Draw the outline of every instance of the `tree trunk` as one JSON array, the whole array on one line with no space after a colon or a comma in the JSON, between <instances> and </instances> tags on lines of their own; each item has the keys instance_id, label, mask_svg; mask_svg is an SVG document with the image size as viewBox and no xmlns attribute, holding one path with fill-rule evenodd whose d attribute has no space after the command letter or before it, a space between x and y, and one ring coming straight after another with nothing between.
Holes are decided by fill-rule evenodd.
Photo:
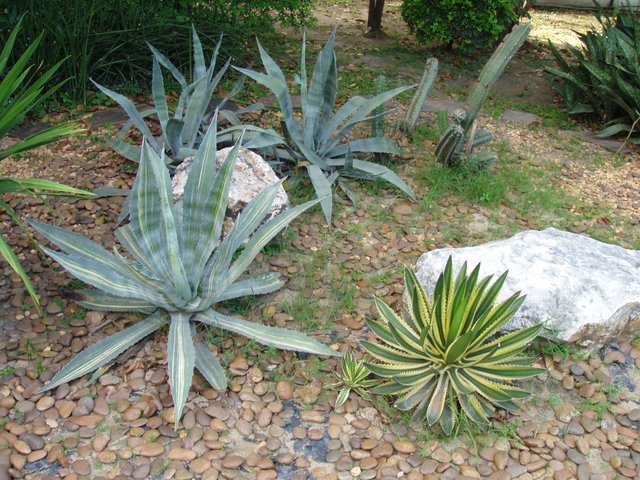
<instances>
[{"instance_id":1,"label":"tree trunk","mask_svg":"<svg viewBox=\"0 0 640 480\"><path fill-rule=\"evenodd\" d=\"M379 34L382 30L382 20L384 4L384 0L369 0L368 20L367 25L370 29L370 33L375 33Z\"/></svg>"}]
</instances>

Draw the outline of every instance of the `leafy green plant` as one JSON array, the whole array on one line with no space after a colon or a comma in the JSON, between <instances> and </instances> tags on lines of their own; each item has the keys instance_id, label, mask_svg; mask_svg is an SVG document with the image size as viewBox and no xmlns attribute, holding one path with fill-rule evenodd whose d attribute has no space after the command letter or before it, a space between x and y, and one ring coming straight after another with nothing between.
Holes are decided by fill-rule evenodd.
<instances>
[{"instance_id":1,"label":"leafy green plant","mask_svg":"<svg viewBox=\"0 0 640 480\"><path fill-rule=\"evenodd\" d=\"M389 380L372 390L373 393L400 395L394 405L401 410L410 410L417 407L412 418L417 421L426 420L429 426L438 423L447 436L453 431L460 408L473 422L487 424L496 407L517 410L514 399L528 396L527 392L510 384L511 380L532 376L544 371L530 366L533 359L518 355L540 333L541 326L534 326L493 338L511 319L524 300L518 292L496 306L496 299L506 279L506 272L491 286L491 276L478 281L480 264L467 276L466 262L454 280L451 257L446 266L436 283L432 301L428 297L412 269L405 268L406 303L403 316L398 315L380 299L374 299L383 322L367 321L370 327L383 344L363 342L363 346L380 363L365 363L370 371Z\"/></svg>"},{"instance_id":2,"label":"leafy green plant","mask_svg":"<svg viewBox=\"0 0 640 480\"><path fill-rule=\"evenodd\" d=\"M355 391L363 398L369 400L371 399L367 390L380 383L377 379L371 379L367 378L371 373L365 365L363 361L357 361L351 352L346 352L341 359L341 372L333 372L338 381L328 387L331 388L340 388L335 404L336 408L344 404L347 400L351 391Z\"/></svg>"},{"instance_id":3,"label":"leafy green plant","mask_svg":"<svg viewBox=\"0 0 640 480\"><path fill-rule=\"evenodd\" d=\"M490 131L483 129L477 130L477 119L484 104L488 98L493 85L502 73L511 59L523 44L531 31L531 24L518 24L512 32L508 34L485 65L467 101L465 110L460 109L455 111L451 122L446 111L440 112L438 116L438 124L441 134L435 153L437 160L447 166L453 167L466 166L475 169L484 168L497 158L494 152L473 152L476 148L493 140L494 136Z\"/></svg>"},{"instance_id":4,"label":"leafy green plant","mask_svg":"<svg viewBox=\"0 0 640 480\"><path fill-rule=\"evenodd\" d=\"M42 34L38 36L20 56L13 65L9 65L9 60L24 19L20 18L7 40L0 54L0 140L5 137L24 120L26 115L40 105L65 83L61 82L49 88L45 87L47 83L56 73L62 61L38 75L38 69L30 62L35 51L42 40ZM91 196L91 193L48 180L31 178L12 178L0 177L0 195L9 194L22 194L60 196ZM63 124L42 130L5 148L0 150L0 160L38 147L55 141L64 136L81 131L75 124ZM4 237L0 235L0 254L20 277L35 305L39 308L38 298L34 288L15 254ZM0 209L6 211L13 220L29 235L24 225L8 202L0 200Z\"/></svg>"},{"instance_id":5,"label":"leafy green plant","mask_svg":"<svg viewBox=\"0 0 640 480\"><path fill-rule=\"evenodd\" d=\"M497 40L502 33L510 29L524 12L522 7L525 2L521 0L485 0L481 1L463 0L403 0L401 8L402 17L415 34L427 42L439 41L445 43L448 47L467 53L480 48L488 47Z\"/></svg>"},{"instance_id":6,"label":"leafy green plant","mask_svg":"<svg viewBox=\"0 0 640 480\"><path fill-rule=\"evenodd\" d=\"M628 134L632 143L639 143L637 123L640 118L640 18L628 6L614 14L608 14L600 7L596 15L599 25L584 33L578 34L583 46L577 47L565 45L570 55L567 60L556 46L549 42L549 46L556 60L558 68L545 68L551 74L554 86L565 102L567 111L570 115L591 117L605 124L605 128L599 133L599 137L607 137L621 133Z\"/></svg>"},{"instance_id":7,"label":"leafy green plant","mask_svg":"<svg viewBox=\"0 0 640 480\"><path fill-rule=\"evenodd\" d=\"M284 349L335 356L334 351L305 335L284 329L257 324L229 316L215 309L217 303L243 296L270 293L284 285L277 273L267 273L243 279L239 279L263 247L302 212L316 204L317 200L294 207L260 226L270 207L280 185L276 183L259 193L240 214L230 232L221 238L231 177L240 145L240 139L217 172L215 159L217 126L214 120L198 151L185 188L183 202L173 206L169 173L162 160L147 144L143 144L139 170L130 197L129 223L117 228L115 235L134 260L125 257L116 250L112 254L81 235L31 220L31 225L62 252L44 248L45 252L71 274L95 288L80 291L84 298L79 304L88 309L121 312L133 311L148 315L145 319L88 347L61 369L43 389L48 390L92 371L115 357L124 350L160 328L168 325L168 374L176 415L176 429L189 393L194 366L215 389L226 388L225 374L216 356L197 337L195 325L200 323L243 335L260 343ZM233 261L234 253L244 244L241 254Z\"/></svg>"},{"instance_id":8,"label":"leafy green plant","mask_svg":"<svg viewBox=\"0 0 640 480\"><path fill-rule=\"evenodd\" d=\"M334 113L337 97L337 68L334 50L335 29L318 56L312 78L308 81L306 66L306 37L303 37L300 65L300 77L296 76L296 83L300 86L301 119L295 115L286 79L281 69L258 42L258 46L266 74L243 68L236 69L270 89L277 98L284 118L283 127L287 145L276 150L276 156L289 164L294 175L305 169L319 198L327 223L331 225L333 200L331 193L335 182L353 202L354 198L341 177L349 177L368 180L385 180L415 200L413 192L396 174L386 167L364 160L355 159L353 155L379 153L398 154L399 150L396 144L387 138L378 137L349 140L349 136L360 123L373 120L375 109L410 87L399 87L374 96L371 100L358 96L351 98ZM386 112L377 114L382 117Z\"/></svg>"},{"instance_id":9,"label":"leafy green plant","mask_svg":"<svg viewBox=\"0 0 640 480\"><path fill-rule=\"evenodd\" d=\"M143 112L139 111L130 99L96 83L100 91L119 104L131 118L122 128L116 138L108 139L109 144L119 153L129 160L136 162L140 159L140 149L123 140L134 127L141 132L148 143L159 156L165 156L167 164L176 165L189 156L193 156L204 138L207 127L211 122L213 111L211 104L216 88L229 66L229 60L215 73L216 62L222 39L218 41L211 58L210 64L207 66L201 42L195 28L192 27L193 45L193 77L190 83L173 63L153 46L149 45L153 55L152 88L154 107ZM233 142L240 134L238 114L244 113L262 108L262 104L255 104L243 109L233 112L221 109L229 99L239 92L243 82L238 82L233 90L221 100L216 111L232 122L233 126L217 133L218 142ZM257 127L247 126L243 130L250 132L244 138L252 137L245 145L248 148L259 148L272 145L283 140L274 132L269 132ZM170 113L161 66L165 67L179 84L182 90L174 111ZM162 130L162 139L156 139L145 122L145 117L156 116Z\"/></svg>"}]
</instances>

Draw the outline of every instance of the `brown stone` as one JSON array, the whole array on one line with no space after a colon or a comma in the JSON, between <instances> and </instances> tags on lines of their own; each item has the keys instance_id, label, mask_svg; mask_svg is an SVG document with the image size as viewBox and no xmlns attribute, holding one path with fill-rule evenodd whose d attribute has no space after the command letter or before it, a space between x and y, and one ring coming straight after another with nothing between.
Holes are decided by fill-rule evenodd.
<instances>
[{"instance_id":1,"label":"brown stone","mask_svg":"<svg viewBox=\"0 0 640 480\"><path fill-rule=\"evenodd\" d=\"M54 398L50 396L45 396L41 398L40 399L36 404L36 409L40 411L44 411L54 406L55 402Z\"/></svg>"},{"instance_id":2,"label":"brown stone","mask_svg":"<svg viewBox=\"0 0 640 480\"><path fill-rule=\"evenodd\" d=\"M171 460L186 461L190 461L196 458L197 455L195 451L184 448L173 447L169 450L168 457Z\"/></svg>"},{"instance_id":3,"label":"brown stone","mask_svg":"<svg viewBox=\"0 0 640 480\"><path fill-rule=\"evenodd\" d=\"M84 460L76 460L71 464L71 468L77 475L87 476L91 474L91 467L88 461Z\"/></svg>"},{"instance_id":4,"label":"brown stone","mask_svg":"<svg viewBox=\"0 0 640 480\"><path fill-rule=\"evenodd\" d=\"M117 456L115 452L108 450L106 451L102 451L98 453L97 458L101 463L109 464L111 463L115 463L117 459Z\"/></svg>"},{"instance_id":5,"label":"brown stone","mask_svg":"<svg viewBox=\"0 0 640 480\"><path fill-rule=\"evenodd\" d=\"M390 457L393 453L393 447L390 443L384 442L381 443L371 451L371 455L376 458L381 457Z\"/></svg>"},{"instance_id":6,"label":"brown stone","mask_svg":"<svg viewBox=\"0 0 640 480\"><path fill-rule=\"evenodd\" d=\"M103 419L103 416L99 415L86 415L82 416L69 418L71 422L82 427L93 427Z\"/></svg>"},{"instance_id":7,"label":"brown stone","mask_svg":"<svg viewBox=\"0 0 640 480\"><path fill-rule=\"evenodd\" d=\"M398 440L400 441L393 442L393 446L396 451L400 453L407 454L411 454L415 452L417 448L415 444L411 442L402 440Z\"/></svg>"},{"instance_id":8,"label":"brown stone","mask_svg":"<svg viewBox=\"0 0 640 480\"><path fill-rule=\"evenodd\" d=\"M155 457L160 455L164 453L164 448L161 444L153 442L147 442L149 443L144 443L136 446L133 450L134 454L146 457Z\"/></svg>"},{"instance_id":9,"label":"brown stone","mask_svg":"<svg viewBox=\"0 0 640 480\"><path fill-rule=\"evenodd\" d=\"M236 455L229 455L224 458L222 462L222 466L227 469L236 469L240 467L244 462L244 458L242 456Z\"/></svg>"}]
</instances>

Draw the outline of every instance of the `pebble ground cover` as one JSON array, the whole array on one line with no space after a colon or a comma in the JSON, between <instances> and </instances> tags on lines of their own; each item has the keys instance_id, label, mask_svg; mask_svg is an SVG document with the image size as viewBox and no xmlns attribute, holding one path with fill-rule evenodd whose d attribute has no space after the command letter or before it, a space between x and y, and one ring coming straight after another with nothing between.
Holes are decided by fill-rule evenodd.
<instances>
[{"instance_id":1,"label":"pebble ground cover","mask_svg":"<svg viewBox=\"0 0 640 480\"><path fill-rule=\"evenodd\" d=\"M303 479L400 478L589 479L640 478L640 338L591 352L571 346L541 343L534 350L546 372L524 385L532 394L518 415L500 415L488 431L478 432L468 425L455 440L442 438L394 411L385 399L364 400L353 394L342 407L333 408L338 391L328 389L338 361L266 349L245 339L212 330L204 332L230 371L230 387L225 393L213 390L197 375L182 420L176 432L166 373L165 330L137 347L91 384L86 377L45 394L34 393L73 355L95 341L136 321L134 317L83 311L72 302L78 284L57 268L49 266L17 229L7 235L42 296L43 314L36 313L16 277L5 264L0 285L0 478ZM421 253L438 247L474 245L532 228L558 227L631 248L640 248L640 159L635 151L617 154L585 142L571 134L583 127L572 124L554 104L526 94L526 73L510 68L504 81L522 86L496 94L482 121L496 133L500 159L493 172L472 176L453 174L434 163L434 117L424 113L423 124L412 138L397 138L406 151L392 166L411 186L420 201L413 203L381 184L352 184L360 203L336 203L333 229L326 228L319 208L302 216L258 257L255 270L277 270L287 277L287 286L275 294L225 305L230 312L252 320L301 330L342 351L359 351L360 341L373 338L363 319L374 314L372 294L399 310L402 299L402 264L413 265ZM324 40L330 26L323 18L342 21L337 49L347 88L357 92L365 63L371 79L402 63L407 80L419 78L422 51L398 25L397 2L389 2L388 37L381 43L360 37L366 12L365 1L321 6L319 26L309 36ZM18 159L7 159L0 166L6 175L42 177L85 188L133 186L132 164L114 154L100 138L112 128L103 125ZM13 198L9 201L20 214L78 231L109 248L122 197L78 201ZM471 72L450 61L433 94L437 98L453 98L465 89ZM527 127L498 120L501 111L516 106L537 111L541 120ZM534 41L514 63L537 72L548 58L536 45ZM312 194L310 189L293 193L296 203ZM81 122L96 112L71 112ZM536 84L549 101L553 94Z\"/></svg>"}]
</instances>

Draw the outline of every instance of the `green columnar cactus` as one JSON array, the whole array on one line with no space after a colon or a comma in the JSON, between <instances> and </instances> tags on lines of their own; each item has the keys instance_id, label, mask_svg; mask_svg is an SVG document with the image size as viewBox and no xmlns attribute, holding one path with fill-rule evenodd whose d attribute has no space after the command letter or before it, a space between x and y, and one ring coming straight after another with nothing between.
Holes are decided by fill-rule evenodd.
<instances>
[{"instance_id":1,"label":"green columnar cactus","mask_svg":"<svg viewBox=\"0 0 640 480\"><path fill-rule=\"evenodd\" d=\"M477 130L477 120L479 113L489 96L491 89L519 48L523 45L531 30L531 24L518 24L509 35L508 34L485 65L466 103L466 109L454 112L454 118L450 121L441 115L439 121L442 135L436 149L436 159L445 165L455 167L465 164L475 168L483 168L495 159L496 155L492 152L474 153L474 149L483 144L490 142L493 138L493 134L486 130Z\"/></svg>"}]
</instances>

